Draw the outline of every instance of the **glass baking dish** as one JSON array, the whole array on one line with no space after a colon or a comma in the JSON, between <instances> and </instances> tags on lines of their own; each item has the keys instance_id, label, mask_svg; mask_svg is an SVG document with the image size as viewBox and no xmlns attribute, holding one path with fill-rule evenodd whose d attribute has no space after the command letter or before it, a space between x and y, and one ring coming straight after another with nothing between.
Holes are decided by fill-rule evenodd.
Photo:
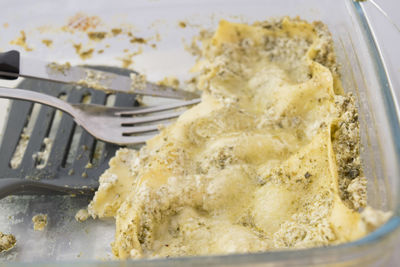
<instances>
[{"instance_id":1,"label":"glass baking dish","mask_svg":"<svg viewBox=\"0 0 400 267\"><path fill-rule=\"evenodd\" d=\"M368 179L368 203L375 208L392 211L393 215L389 221L374 232L357 241L335 246L298 250L290 250L251 254L130 261L126 262L112 261L109 245L112 241L114 228L112 221L89 220L78 224L74 219L75 212L86 206L90 198L83 196L15 196L0 200L0 231L13 233L18 239L17 247L8 253L0 255L0 260L11 260L21 264L28 262L38 266L75 264L79 266L114 266L136 264L143 266L176 265L288 265L323 266L338 265L342 266L387 264L399 239L396 234L400 224L400 189L399 181L400 131L397 100L394 96L394 89L367 18L361 3L350 0L333 1L329 0L287 0L283 1L265 0L230 1L218 0L177 0L165 1L149 0L131 1L115 0L111 3L107 0L90 1L72 0L62 2L47 0L34 2L29 0L9 1L2 0L0 49L7 50L16 47L9 44L10 40L15 39L21 29L28 35L27 43L34 48L31 52L22 51L23 55L53 61L90 64L121 65L120 59L124 54L123 50L129 48L129 43L117 38L106 42L109 46L105 52L83 62L75 53L72 44L81 41L86 35L62 33L56 30L67 22L69 18L80 12L101 18L100 27L129 27L137 35L157 39L157 49L144 49L143 53L135 57L132 68L147 75L148 79L156 81L166 76L173 75L183 80L189 77L188 71L194 62L194 58L184 49L184 43L190 43L191 38L202 28L215 28L221 18L234 21L249 22L284 16L298 16L309 21L320 20L327 24L333 36L345 90L354 94L358 101L362 143L362 156L365 175ZM32 231L32 215L40 212L47 213L50 220L48 228L43 234ZM7 101L0 99L0 127L4 121ZM54 46L48 49L40 41L45 38L54 39ZM183 29L177 25L182 20L189 26ZM1 81L1 85L13 86L17 83Z\"/></svg>"}]
</instances>

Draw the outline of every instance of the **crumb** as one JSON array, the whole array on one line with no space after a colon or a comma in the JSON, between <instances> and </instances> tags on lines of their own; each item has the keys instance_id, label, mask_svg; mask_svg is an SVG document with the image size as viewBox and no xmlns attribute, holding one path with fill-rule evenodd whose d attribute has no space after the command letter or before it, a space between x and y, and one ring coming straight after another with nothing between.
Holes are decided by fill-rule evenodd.
<instances>
[{"instance_id":1,"label":"crumb","mask_svg":"<svg viewBox=\"0 0 400 267\"><path fill-rule=\"evenodd\" d=\"M136 95L135 100L139 105L140 106L144 106L145 104L144 100L143 99L143 95Z\"/></svg>"},{"instance_id":2,"label":"crumb","mask_svg":"<svg viewBox=\"0 0 400 267\"><path fill-rule=\"evenodd\" d=\"M89 218L89 214L87 210L88 209L81 209L76 213L75 218L76 221L81 222L85 221Z\"/></svg>"},{"instance_id":3,"label":"crumb","mask_svg":"<svg viewBox=\"0 0 400 267\"><path fill-rule=\"evenodd\" d=\"M17 146L15 150L12 158L10 162L11 168L16 169L20 164L24 155L26 149L29 142L30 136L30 131L29 133L28 128L25 127L22 132Z\"/></svg>"},{"instance_id":4,"label":"crumb","mask_svg":"<svg viewBox=\"0 0 400 267\"><path fill-rule=\"evenodd\" d=\"M52 40L48 39L43 39L42 42L45 46L50 47L52 46L53 42Z\"/></svg>"},{"instance_id":5,"label":"crumb","mask_svg":"<svg viewBox=\"0 0 400 267\"><path fill-rule=\"evenodd\" d=\"M75 44L72 46L74 46L76 53L77 54L79 55L81 59L85 60L91 58L93 54L94 50L93 48L89 48L84 50L82 50L82 44Z\"/></svg>"},{"instance_id":6,"label":"crumb","mask_svg":"<svg viewBox=\"0 0 400 267\"><path fill-rule=\"evenodd\" d=\"M4 28L8 28L9 26L9 24L8 23L4 23L3 26Z\"/></svg>"},{"instance_id":7,"label":"crumb","mask_svg":"<svg viewBox=\"0 0 400 267\"><path fill-rule=\"evenodd\" d=\"M26 41L27 39L25 32L26 31L21 30L20 32L20 36L16 38L17 39L11 41L10 44L17 45L22 47L26 50L24 51L33 51L33 49L27 45Z\"/></svg>"},{"instance_id":8,"label":"crumb","mask_svg":"<svg viewBox=\"0 0 400 267\"><path fill-rule=\"evenodd\" d=\"M85 60L91 58L94 51L93 47L92 49L91 47L90 49L83 51L79 54L80 57Z\"/></svg>"},{"instance_id":9,"label":"crumb","mask_svg":"<svg viewBox=\"0 0 400 267\"><path fill-rule=\"evenodd\" d=\"M114 28L112 29L111 30L112 34L115 36L119 35L120 33L121 35L122 29L118 28Z\"/></svg>"},{"instance_id":10,"label":"crumb","mask_svg":"<svg viewBox=\"0 0 400 267\"><path fill-rule=\"evenodd\" d=\"M68 71L71 67L71 64L68 62L67 62L63 64L59 64L55 62L51 62L53 63L50 63L46 66L52 71L59 72L65 75L67 70Z\"/></svg>"},{"instance_id":11,"label":"crumb","mask_svg":"<svg viewBox=\"0 0 400 267\"><path fill-rule=\"evenodd\" d=\"M201 29L199 35L194 36L191 41L190 45L188 45L184 43L184 47L186 51L190 53L192 55L197 57L201 57L202 55L202 50L199 45L199 42L203 42L208 39L210 39L213 34L214 33L208 30L203 29Z\"/></svg>"},{"instance_id":12,"label":"crumb","mask_svg":"<svg viewBox=\"0 0 400 267\"><path fill-rule=\"evenodd\" d=\"M107 90L108 88L104 84L107 80L109 78L106 74L105 76L103 73L96 72L88 69L84 71L87 73L85 78L78 81L77 84L80 85L96 89L101 90Z\"/></svg>"},{"instance_id":13,"label":"crumb","mask_svg":"<svg viewBox=\"0 0 400 267\"><path fill-rule=\"evenodd\" d=\"M138 37L134 37L130 39L130 43L133 43L146 44L147 42L144 38Z\"/></svg>"},{"instance_id":14,"label":"crumb","mask_svg":"<svg viewBox=\"0 0 400 267\"><path fill-rule=\"evenodd\" d=\"M102 54L104 51L102 48L100 51L99 49L97 53L99 54Z\"/></svg>"},{"instance_id":15,"label":"crumb","mask_svg":"<svg viewBox=\"0 0 400 267\"><path fill-rule=\"evenodd\" d=\"M133 61L131 57L125 57L120 59L122 62L122 67L124 68L128 68L131 64L132 66Z\"/></svg>"},{"instance_id":16,"label":"crumb","mask_svg":"<svg viewBox=\"0 0 400 267\"><path fill-rule=\"evenodd\" d=\"M138 90L142 90L146 88L147 80L146 75L142 74L132 73L130 75L131 81L131 85L130 90L133 91Z\"/></svg>"},{"instance_id":17,"label":"crumb","mask_svg":"<svg viewBox=\"0 0 400 267\"><path fill-rule=\"evenodd\" d=\"M73 46L75 50L76 53L79 54L81 50L82 46L82 44L73 44Z\"/></svg>"},{"instance_id":18,"label":"crumb","mask_svg":"<svg viewBox=\"0 0 400 267\"><path fill-rule=\"evenodd\" d=\"M1 232L0 233L0 252L8 251L14 247L16 243L16 239L14 235L10 234L5 234Z\"/></svg>"},{"instance_id":19,"label":"crumb","mask_svg":"<svg viewBox=\"0 0 400 267\"><path fill-rule=\"evenodd\" d=\"M66 27L69 29L74 30L85 31L89 29L95 29L101 22L100 18L96 16L89 16L83 13L77 13L77 14L70 18Z\"/></svg>"},{"instance_id":20,"label":"crumb","mask_svg":"<svg viewBox=\"0 0 400 267\"><path fill-rule=\"evenodd\" d=\"M94 41L100 41L104 39L107 35L107 32L88 32L87 34L89 39L90 39Z\"/></svg>"},{"instance_id":21,"label":"crumb","mask_svg":"<svg viewBox=\"0 0 400 267\"><path fill-rule=\"evenodd\" d=\"M47 225L47 214L38 214L34 216L33 215L32 221L34 224L34 230L37 231L43 231L44 229Z\"/></svg>"},{"instance_id":22,"label":"crumb","mask_svg":"<svg viewBox=\"0 0 400 267\"><path fill-rule=\"evenodd\" d=\"M185 22L181 21L178 23L179 27L184 28L186 28L187 24Z\"/></svg>"},{"instance_id":23,"label":"crumb","mask_svg":"<svg viewBox=\"0 0 400 267\"><path fill-rule=\"evenodd\" d=\"M133 61L133 57L137 55L142 54L143 50L142 48L139 48L138 51L132 53L128 53L121 58L116 58L122 61L122 67L124 68L128 68L132 65Z\"/></svg>"},{"instance_id":24,"label":"crumb","mask_svg":"<svg viewBox=\"0 0 400 267\"><path fill-rule=\"evenodd\" d=\"M91 164L89 161L85 167L86 169L93 168L92 162Z\"/></svg>"},{"instance_id":25,"label":"crumb","mask_svg":"<svg viewBox=\"0 0 400 267\"><path fill-rule=\"evenodd\" d=\"M51 139L46 137L43 141L44 146L43 150L37 152L32 155L32 158L38 163L36 166L37 169L42 169L46 166L49 156L52 146L53 142Z\"/></svg>"},{"instance_id":26,"label":"crumb","mask_svg":"<svg viewBox=\"0 0 400 267\"><path fill-rule=\"evenodd\" d=\"M164 79L157 82L157 84L162 86L169 87L176 89L178 89L180 83L179 79L173 76L167 76L169 77L164 77Z\"/></svg>"}]
</instances>

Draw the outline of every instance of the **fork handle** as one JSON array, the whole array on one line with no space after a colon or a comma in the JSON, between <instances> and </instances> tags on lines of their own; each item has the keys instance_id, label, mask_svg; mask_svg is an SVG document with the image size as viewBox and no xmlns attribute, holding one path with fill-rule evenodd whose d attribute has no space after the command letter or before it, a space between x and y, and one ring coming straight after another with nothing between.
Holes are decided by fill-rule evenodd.
<instances>
[{"instance_id":1,"label":"fork handle","mask_svg":"<svg viewBox=\"0 0 400 267\"><path fill-rule=\"evenodd\" d=\"M64 101L57 98L49 95L28 90L0 87L0 98L6 98L11 99L24 100L28 101L35 102L56 108L61 110L71 115L74 115L74 108Z\"/></svg>"}]
</instances>

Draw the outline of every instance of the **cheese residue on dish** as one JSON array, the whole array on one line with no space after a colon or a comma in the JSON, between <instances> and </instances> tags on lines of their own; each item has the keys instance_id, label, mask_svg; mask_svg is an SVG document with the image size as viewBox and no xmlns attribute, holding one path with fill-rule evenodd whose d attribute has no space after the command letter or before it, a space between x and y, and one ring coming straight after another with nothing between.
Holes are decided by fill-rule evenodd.
<instances>
[{"instance_id":1,"label":"cheese residue on dish","mask_svg":"<svg viewBox=\"0 0 400 267\"><path fill-rule=\"evenodd\" d=\"M87 220L89 218L89 214L87 210L88 209L81 209L76 213L75 217L75 220L79 222L83 222Z\"/></svg>"},{"instance_id":2,"label":"cheese residue on dish","mask_svg":"<svg viewBox=\"0 0 400 267\"><path fill-rule=\"evenodd\" d=\"M10 234L5 234L1 232L0 233L0 253L3 252L7 251L13 248L14 247L16 243L16 239L14 235Z\"/></svg>"},{"instance_id":3,"label":"cheese residue on dish","mask_svg":"<svg viewBox=\"0 0 400 267\"><path fill-rule=\"evenodd\" d=\"M139 151L122 148L110 162L110 167L100 178L100 186L89 206L89 213L94 217L116 217L116 233L112 248L114 255L119 258L161 257L255 252L289 248L304 248L342 243L360 238L383 222L390 215L367 208L369 213L384 219L368 220L358 210L366 205L366 180L363 176L359 156L359 131L356 108L352 96L344 94L337 71L331 36L324 24L317 22L311 24L298 19L285 18L272 22L259 22L252 25L239 24L222 21L212 37L203 41L201 58L193 69L199 71L198 88L203 91L201 103L182 114L174 124L161 130L160 134L148 141Z\"/></svg>"},{"instance_id":4,"label":"cheese residue on dish","mask_svg":"<svg viewBox=\"0 0 400 267\"><path fill-rule=\"evenodd\" d=\"M48 221L47 214L38 214L32 217L33 227L35 231L43 231L47 225Z\"/></svg>"}]
</instances>

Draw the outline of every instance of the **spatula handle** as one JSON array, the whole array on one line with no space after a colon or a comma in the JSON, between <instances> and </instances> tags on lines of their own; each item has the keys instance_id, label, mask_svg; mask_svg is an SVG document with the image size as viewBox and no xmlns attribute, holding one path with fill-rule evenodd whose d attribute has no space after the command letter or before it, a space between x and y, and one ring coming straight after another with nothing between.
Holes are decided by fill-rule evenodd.
<instances>
[{"instance_id":1,"label":"spatula handle","mask_svg":"<svg viewBox=\"0 0 400 267\"><path fill-rule=\"evenodd\" d=\"M13 80L17 79L20 71L20 54L18 51L14 50L10 50L10 51L0 53L0 79Z\"/></svg>"},{"instance_id":2,"label":"spatula handle","mask_svg":"<svg viewBox=\"0 0 400 267\"><path fill-rule=\"evenodd\" d=\"M74 185L73 181L68 183L72 186L63 185L62 181L55 180L49 181L50 180L38 181L25 179L13 178L0 178L0 199L1 199L9 195L17 194L21 193L26 194L26 193L33 194L52 194L56 193L71 194L79 194L92 195L97 187L97 183L92 183L85 187L81 184Z\"/></svg>"},{"instance_id":3,"label":"spatula handle","mask_svg":"<svg viewBox=\"0 0 400 267\"><path fill-rule=\"evenodd\" d=\"M60 192L59 187L53 186L54 185L49 185L36 181L24 180L13 178L4 178L0 180L0 199L6 196L20 192L27 191L32 191L40 193L44 193L48 191L53 191Z\"/></svg>"}]
</instances>

